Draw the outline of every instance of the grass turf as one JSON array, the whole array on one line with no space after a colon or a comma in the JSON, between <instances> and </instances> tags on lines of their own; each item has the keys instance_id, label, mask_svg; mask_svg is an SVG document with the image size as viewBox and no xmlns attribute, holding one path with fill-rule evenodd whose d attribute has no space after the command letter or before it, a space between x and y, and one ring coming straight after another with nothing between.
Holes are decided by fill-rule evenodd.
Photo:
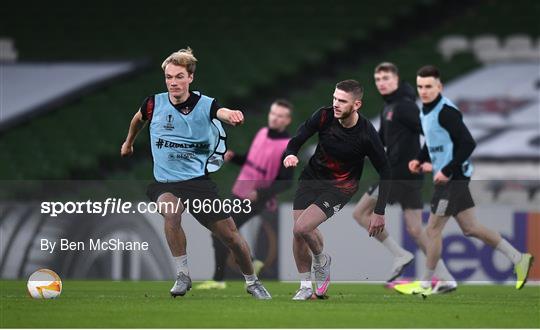
<instances>
[{"instance_id":1,"label":"grass turf","mask_svg":"<svg viewBox=\"0 0 540 330\"><path fill-rule=\"evenodd\" d=\"M150 327L248 327L252 328L275 327L330 327L334 328L357 327L413 327L417 328L428 327L439 328L460 327L521 328L540 327L540 287L527 286L520 292L509 286L477 286L463 285L455 292L445 295L431 296L424 300L420 297L400 295L378 285L333 283L327 300L291 301L291 297L298 284L271 282L267 281L266 285L274 299L270 301L256 301L246 294L242 282L230 282L227 290L211 291L191 290L185 297L171 298L168 293L171 282L65 281L61 297L54 300L34 300L27 297L25 281L0 281L0 327L57 327L83 328Z\"/></svg>"}]
</instances>

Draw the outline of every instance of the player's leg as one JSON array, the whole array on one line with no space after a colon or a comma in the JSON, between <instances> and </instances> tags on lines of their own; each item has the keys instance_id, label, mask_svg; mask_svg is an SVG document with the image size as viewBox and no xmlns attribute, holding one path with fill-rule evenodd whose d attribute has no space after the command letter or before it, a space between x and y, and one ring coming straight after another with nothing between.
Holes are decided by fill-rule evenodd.
<instances>
[{"instance_id":1,"label":"player's leg","mask_svg":"<svg viewBox=\"0 0 540 330\"><path fill-rule=\"evenodd\" d=\"M224 245L220 239L213 233L211 234L214 251L214 262L215 260L214 274L212 280L204 282L195 287L198 289L225 289L227 286L224 280L225 274L225 270L228 256L230 251L228 247ZM250 213L240 213L235 216L234 220L238 229L244 224L251 219L254 214Z\"/></svg>"},{"instance_id":2,"label":"player's leg","mask_svg":"<svg viewBox=\"0 0 540 330\"><path fill-rule=\"evenodd\" d=\"M330 275L331 257L323 251L324 245L323 246L322 234L318 231L317 227L336 212L338 212L343 205L345 205L348 199L340 199L341 197L337 195L323 193L315 202L307 207L301 214L295 224L293 232L295 236L303 238L307 244L313 256L313 271L316 282L316 289L315 294L319 297L324 297L330 284Z\"/></svg>"},{"instance_id":3,"label":"player's leg","mask_svg":"<svg viewBox=\"0 0 540 330\"><path fill-rule=\"evenodd\" d=\"M426 229L427 238L426 247L426 268L421 282L423 288L431 288L431 280L435 272L436 267L440 259L442 248L442 232L450 216L442 215L438 215L431 213L428 222Z\"/></svg>"},{"instance_id":4,"label":"player's leg","mask_svg":"<svg viewBox=\"0 0 540 330\"><path fill-rule=\"evenodd\" d=\"M271 299L270 295L259 280L254 272L253 266L251 260L251 255L249 247L246 241L240 234L232 218L230 217L225 219L212 222L209 225L210 230L230 249L245 278L248 292L258 299Z\"/></svg>"},{"instance_id":5,"label":"player's leg","mask_svg":"<svg viewBox=\"0 0 540 330\"><path fill-rule=\"evenodd\" d=\"M426 256L427 235L422 223L422 209L410 208L403 210L404 214L406 229L408 233L415 241L418 246ZM435 276L437 279L434 289L434 293L443 293L452 291L457 288L457 283L454 278L448 270L442 258L440 258L435 269Z\"/></svg>"},{"instance_id":6,"label":"player's leg","mask_svg":"<svg viewBox=\"0 0 540 330\"><path fill-rule=\"evenodd\" d=\"M327 219L327 215L316 205L312 204L302 212L295 222L293 230L293 235L296 237L302 238L307 244L314 257L321 255L323 251L322 234L316 232L317 227Z\"/></svg>"},{"instance_id":7,"label":"player's leg","mask_svg":"<svg viewBox=\"0 0 540 330\"><path fill-rule=\"evenodd\" d=\"M229 253L229 248L224 245L221 241L215 234L211 234L212 244L214 251L214 271L213 275L212 280L208 280L201 283L194 287L197 289L205 290L216 289L226 289L227 285L224 280L226 263Z\"/></svg>"},{"instance_id":8,"label":"player's leg","mask_svg":"<svg viewBox=\"0 0 540 330\"><path fill-rule=\"evenodd\" d=\"M401 247L388 233L385 228L384 231L374 237L393 255L394 259L390 275L386 280L387 282L391 282L401 275L405 267L413 261L414 257L412 254ZM377 201L375 192L377 188L370 188L369 193L365 193L355 207L353 212L353 216L358 223L367 231L369 227L370 217L375 207Z\"/></svg>"},{"instance_id":9,"label":"player's leg","mask_svg":"<svg viewBox=\"0 0 540 330\"><path fill-rule=\"evenodd\" d=\"M172 207L166 206L161 207L161 213L164 219L164 230L166 238L176 266L176 280L170 292L173 297L182 296L191 288L192 284L189 275L189 271L186 250L187 240L181 224L181 215L184 209L181 203L178 203L178 198L171 193L166 192L160 195L157 200L158 205L179 205L179 209L177 211Z\"/></svg>"},{"instance_id":10,"label":"player's leg","mask_svg":"<svg viewBox=\"0 0 540 330\"><path fill-rule=\"evenodd\" d=\"M312 256L308 245L302 236L293 235L293 254L299 275L300 283L300 287L293 297L293 300L305 300L310 299L313 294L311 273L312 263ZM304 210L293 210L294 223L297 222Z\"/></svg>"},{"instance_id":11,"label":"player's leg","mask_svg":"<svg viewBox=\"0 0 540 330\"><path fill-rule=\"evenodd\" d=\"M432 211L430 215L426 229L426 235L427 239L425 243L426 251L426 262L423 276L420 281L407 284L397 285L393 288L398 292L406 294L423 294L427 295L432 293L432 283L431 281L435 272L436 267L440 259L442 248L442 232L449 218L449 216L437 214Z\"/></svg>"},{"instance_id":12,"label":"player's leg","mask_svg":"<svg viewBox=\"0 0 540 330\"><path fill-rule=\"evenodd\" d=\"M382 232L376 235L375 238L393 255L394 259L392 266L391 272L385 282L390 283L402 274L406 266L414 260L413 254L404 249L390 236L385 228ZM367 231L369 229L370 219L376 204L378 196L378 184L371 186L356 205L352 215L358 223Z\"/></svg>"},{"instance_id":13,"label":"player's leg","mask_svg":"<svg viewBox=\"0 0 540 330\"><path fill-rule=\"evenodd\" d=\"M516 286L517 289L521 289L527 280L529 270L532 264L532 256L527 253L521 253L497 232L490 229L479 223L476 217L474 207L461 211L456 215L456 219L461 229L465 236L478 238L479 239L488 245L501 252L514 264L514 269L517 277Z\"/></svg>"}]
</instances>

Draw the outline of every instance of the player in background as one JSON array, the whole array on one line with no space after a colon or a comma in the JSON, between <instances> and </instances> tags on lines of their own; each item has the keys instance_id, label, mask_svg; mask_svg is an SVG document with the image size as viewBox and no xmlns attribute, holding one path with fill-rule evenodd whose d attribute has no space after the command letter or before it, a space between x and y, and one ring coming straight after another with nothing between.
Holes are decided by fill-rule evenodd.
<instances>
[{"instance_id":1,"label":"player in background","mask_svg":"<svg viewBox=\"0 0 540 330\"><path fill-rule=\"evenodd\" d=\"M313 294L312 281L312 265L316 284L315 296L324 297L330 284L330 276L331 256L323 252L323 237L317 227L336 213L347 203L358 189L358 181L361 177L365 157L368 157L380 176L380 190L374 210L370 217L369 236L378 235L384 228L384 216L391 175L391 170L383 147L376 130L370 122L358 113L362 105L363 88L356 80L345 80L337 84L333 94L333 106L321 108L302 124L288 145L284 161L285 167L298 166L297 154L304 143L314 134L318 132L318 142L315 152L301 173L293 205L294 224L293 252L301 283L299 288L292 300L309 300Z\"/></svg>"},{"instance_id":2,"label":"player in background","mask_svg":"<svg viewBox=\"0 0 540 330\"><path fill-rule=\"evenodd\" d=\"M251 219L266 209L271 214L275 214L277 209L276 195L291 187L294 174L294 168L287 168L283 165L284 153L290 138L287 129L291 122L292 104L285 100L279 99L272 103L268 116L268 125L259 130L254 138L247 154L237 154L229 149L225 155L225 160L240 165L241 169L232 190L233 198L242 199L248 199L252 201L251 212L238 214L233 217L238 229ZM226 289L224 275L229 249L219 239L216 235L212 235L214 251L215 265L213 279L199 284L196 289ZM258 260L253 261L255 272L258 274L264 264Z\"/></svg>"},{"instance_id":3,"label":"player in background","mask_svg":"<svg viewBox=\"0 0 540 330\"><path fill-rule=\"evenodd\" d=\"M504 254L514 264L514 268L517 278L515 287L520 290L526 282L533 258L529 253L521 253L498 233L480 224L475 216L475 205L469 190L469 184L473 169L473 165L469 159L476 144L464 122L461 113L453 103L441 94L443 86L441 82L439 69L428 64L417 71L417 90L422 103L420 117L425 139L425 144L418 156L409 162L409 170L414 173L433 171L434 175L433 179L435 187L431 203L431 211L427 227L427 257L425 271L422 280L407 284L396 285L395 289L399 292L409 294L421 294L425 296L432 294L431 279L441 255L442 245L442 232L450 217L454 217L465 236L474 237Z\"/></svg>"},{"instance_id":4,"label":"player in background","mask_svg":"<svg viewBox=\"0 0 540 330\"><path fill-rule=\"evenodd\" d=\"M420 141L419 136L422 132L414 88L405 81L400 81L398 69L394 63L384 62L376 66L374 73L375 86L384 100L384 106L380 116L380 123L379 136L386 148L386 152L392 171L392 187L387 201L392 204L397 202L401 205L407 231L425 254L426 236L422 226L422 213L423 205L421 192L423 181L423 175L419 173L411 173L408 169L408 162L420 152ZM387 280L388 286L393 287L392 281L401 275L405 267L412 262L414 258L413 254L399 246L386 230L375 236L394 257L391 274ZM375 184L365 193L357 204L352 215L358 223L367 230L369 226L369 218L375 207L378 195L378 184ZM436 277L441 280L436 282L434 292L441 293L451 291L457 287L457 283L445 266L441 259L436 266Z\"/></svg>"},{"instance_id":5,"label":"player in background","mask_svg":"<svg viewBox=\"0 0 540 330\"><path fill-rule=\"evenodd\" d=\"M189 87L193 80L197 61L189 47L173 53L162 62L167 92L149 96L131 121L127 137L121 148L121 156L130 156L133 152L133 144L140 130L148 121L154 167L155 182L149 185L147 194L151 200L159 203L167 202L177 206L179 198L181 207L177 210L169 208L161 211L164 221L165 235L176 266L177 275L176 280L170 292L173 297L185 295L192 285L188 265L186 250L186 238L181 223L186 200L220 200L216 186L209 176L210 169L217 170L220 156L216 153L223 139L220 121L233 126L242 124L244 120L242 112L218 106L216 100L197 92L190 91ZM205 212L197 212L192 206L189 211L201 224L209 229L231 249L245 278L248 292L258 299L271 299L270 295L258 279L253 269L249 247L245 240L239 233L231 216L220 208Z\"/></svg>"}]
</instances>

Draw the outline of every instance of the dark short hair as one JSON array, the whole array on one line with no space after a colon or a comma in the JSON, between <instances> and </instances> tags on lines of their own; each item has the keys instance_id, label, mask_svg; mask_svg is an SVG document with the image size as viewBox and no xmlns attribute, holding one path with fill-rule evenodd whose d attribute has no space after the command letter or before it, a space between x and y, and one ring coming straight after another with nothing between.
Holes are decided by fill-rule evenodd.
<instances>
[{"instance_id":1,"label":"dark short hair","mask_svg":"<svg viewBox=\"0 0 540 330\"><path fill-rule=\"evenodd\" d=\"M421 67L417 72L417 76L422 77L432 77L438 79L441 77L439 69L433 65L428 65Z\"/></svg>"},{"instance_id":2,"label":"dark short hair","mask_svg":"<svg viewBox=\"0 0 540 330\"><path fill-rule=\"evenodd\" d=\"M337 83L335 88L344 91L353 95L358 99L361 100L363 96L364 90L360 83L357 81L352 79L348 79Z\"/></svg>"},{"instance_id":3,"label":"dark short hair","mask_svg":"<svg viewBox=\"0 0 540 330\"><path fill-rule=\"evenodd\" d=\"M389 62L382 62L375 67L374 73L377 73L382 71L385 72L390 72L396 75L399 75L398 67L393 63Z\"/></svg>"},{"instance_id":4,"label":"dark short hair","mask_svg":"<svg viewBox=\"0 0 540 330\"><path fill-rule=\"evenodd\" d=\"M285 99L277 99L271 104L275 104L279 106L284 107L288 109L291 114L292 112L294 107L292 103Z\"/></svg>"}]
</instances>

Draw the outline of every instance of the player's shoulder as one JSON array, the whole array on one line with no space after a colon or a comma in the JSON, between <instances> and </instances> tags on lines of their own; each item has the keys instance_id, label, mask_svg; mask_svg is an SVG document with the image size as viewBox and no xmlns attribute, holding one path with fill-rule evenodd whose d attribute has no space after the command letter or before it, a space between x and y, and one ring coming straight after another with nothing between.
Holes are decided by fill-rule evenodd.
<instances>
[{"instance_id":1,"label":"player's shoulder","mask_svg":"<svg viewBox=\"0 0 540 330\"><path fill-rule=\"evenodd\" d=\"M325 107L321 107L313 114L327 114L331 113L333 116L333 107L331 106L323 106Z\"/></svg>"},{"instance_id":2,"label":"player's shoulder","mask_svg":"<svg viewBox=\"0 0 540 330\"><path fill-rule=\"evenodd\" d=\"M461 112L457 106L453 103L452 102L448 102L447 103L448 99L446 99L439 114L439 122L442 124L449 124L449 123L461 121L463 117Z\"/></svg>"},{"instance_id":3,"label":"player's shoulder","mask_svg":"<svg viewBox=\"0 0 540 330\"><path fill-rule=\"evenodd\" d=\"M367 128L373 128L374 130L374 126L370 120L362 114L359 113L359 117L357 126L364 129Z\"/></svg>"},{"instance_id":4,"label":"player's shoulder","mask_svg":"<svg viewBox=\"0 0 540 330\"><path fill-rule=\"evenodd\" d=\"M322 107L313 113L310 119L312 122L316 122L320 128L321 127L325 125L332 122L333 118L333 107L331 106L325 106L327 107Z\"/></svg>"}]
</instances>

